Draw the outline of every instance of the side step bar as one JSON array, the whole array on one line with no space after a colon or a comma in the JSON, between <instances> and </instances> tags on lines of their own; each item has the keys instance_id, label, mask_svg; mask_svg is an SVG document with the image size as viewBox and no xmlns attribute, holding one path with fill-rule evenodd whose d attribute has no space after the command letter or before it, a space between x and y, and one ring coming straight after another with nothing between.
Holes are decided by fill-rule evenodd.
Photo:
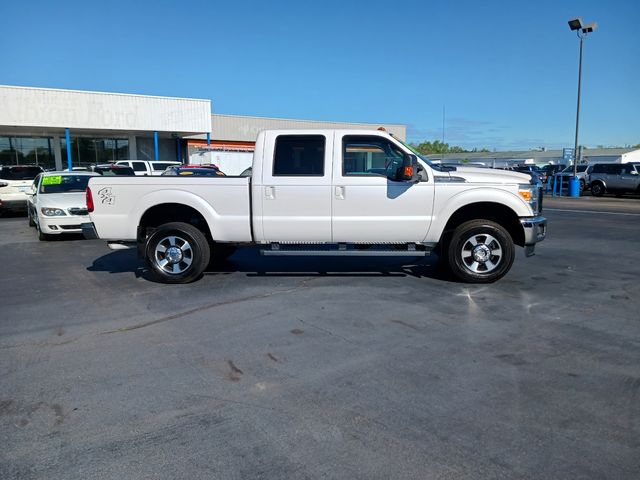
<instances>
[{"instance_id":1,"label":"side step bar","mask_svg":"<svg viewBox=\"0 0 640 480\"><path fill-rule=\"evenodd\" d=\"M358 246L344 244L332 245L319 245L314 249L312 245L290 245L282 246L277 243L272 243L270 247L261 249L259 253L263 256L352 256L361 257L374 256L397 257L417 257L426 256L431 253L431 248L421 245L425 249L418 249L415 244L401 245L356 245Z\"/></svg>"}]
</instances>

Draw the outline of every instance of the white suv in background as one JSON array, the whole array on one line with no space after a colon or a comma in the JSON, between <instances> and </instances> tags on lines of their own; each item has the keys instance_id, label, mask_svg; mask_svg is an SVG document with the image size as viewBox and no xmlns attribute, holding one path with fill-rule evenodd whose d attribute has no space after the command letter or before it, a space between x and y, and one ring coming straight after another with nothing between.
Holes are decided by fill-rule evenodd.
<instances>
[{"instance_id":1,"label":"white suv in background","mask_svg":"<svg viewBox=\"0 0 640 480\"><path fill-rule=\"evenodd\" d=\"M128 166L133 169L136 176L159 176L167 168L172 166L181 165L181 162L175 161L157 161L135 160L122 160L116 162L116 165Z\"/></svg>"},{"instance_id":2,"label":"white suv in background","mask_svg":"<svg viewBox=\"0 0 640 480\"><path fill-rule=\"evenodd\" d=\"M38 166L23 166L17 165L15 166L0 166L0 214L6 211L25 211L27 208L27 196L35 177L43 172L42 168Z\"/></svg>"}]
</instances>

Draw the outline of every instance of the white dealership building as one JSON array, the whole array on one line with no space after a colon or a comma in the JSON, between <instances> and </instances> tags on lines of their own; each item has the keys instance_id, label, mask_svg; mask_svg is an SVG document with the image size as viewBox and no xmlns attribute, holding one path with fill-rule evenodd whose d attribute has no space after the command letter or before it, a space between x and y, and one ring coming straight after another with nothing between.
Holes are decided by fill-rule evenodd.
<instances>
[{"instance_id":1,"label":"white dealership building","mask_svg":"<svg viewBox=\"0 0 640 480\"><path fill-rule=\"evenodd\" d=\"M404 140L406 136L406 125L380 123L372 124L296 120L212 114L211 100L26 87L0 86L0 165L35 164L45 168L61 170L73 166L84 166L124 159L156 160L179 160L185 163L216 163L228 174L237 174L250 165L255 139L260 130L278 128L384 128Z\"/></svg>"}]
</instances>

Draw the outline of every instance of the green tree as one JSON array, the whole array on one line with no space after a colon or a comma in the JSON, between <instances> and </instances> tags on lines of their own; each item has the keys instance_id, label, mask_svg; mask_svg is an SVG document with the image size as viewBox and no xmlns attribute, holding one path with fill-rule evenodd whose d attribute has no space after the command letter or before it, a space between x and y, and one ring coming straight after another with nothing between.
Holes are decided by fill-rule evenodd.
<instances>
[{"instance_id":1,"label":"green tree","mask_svg":"<svg viewBox=\"0 0 640 480\"><path fill-rule=\"evenodd\" d=\"M456 146L451 146L447 143L444 143L439 140L434 140L433 142L425 141L421 143L417 144L411 144L412 147L422 154L434 154L457 153L464 153L468 151L462 147Z\"/></svg>"}]
</instances>

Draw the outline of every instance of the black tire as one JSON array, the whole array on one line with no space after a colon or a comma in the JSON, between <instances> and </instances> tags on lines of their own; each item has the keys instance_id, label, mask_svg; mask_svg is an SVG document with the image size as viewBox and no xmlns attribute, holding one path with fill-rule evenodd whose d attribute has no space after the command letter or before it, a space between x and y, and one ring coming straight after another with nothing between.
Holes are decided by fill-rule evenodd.
<instances>
[{"instance_id":1,"label":"black tire","mask_svg":"<svg viewBox=\"0 0 640 480\"><path fill-rule=\"evenodd\" d=\"M467 283L491 283L500 279L511 269L515 256L515 248L512 238L506 229L497 223L487 220L471 220L460 225L456 228L446 246L445 257L449 272L457 279Z\"/></svg>"},{"instance_id":2,"label":"black tire","mask_svg":"<svg viewBox=\"0 0 640 480\"><path fill-rule=\"evenodd\" d=\"M188 283L198 278L208 265L210 258L210 249L205 234L191 224L178 222L163 224L156 229L147 242L146 253L146 261L151 273L156 280L163 283L173 284ZM167 251L171 248L172 259L168 257Z\"/></svg>"},{"instance_id":3,"label":"black tire","mask_svg":"<svg viewBox=\"0 0 640 480\"><path fill-rule=\"evenodd\" d=\"M586 189L586 184L585 180L582 180L581 178L579 186L579 191L581 195Z\"/></svg>"},{"instance_id":4,"label":"black tire","mask_svg":"<svg viewBox=\"0 0 640 480\"><path fill-rule=\"evenodd\" d=\"M46 234L42 232L39 226L40 225L36 223L35 225L38 235L38 239L41 241L46 241L50 240L50 235Z\"/></svg>"},{"instance_id":5,"label":"black tire","mask_svg":"<svg viewBox=\"0 0 640 480\"><path fill-rule=\"evenodd\" d=\"M594 196L599 197L603 196L605 192L605 188L603 184L600 182L593 182L591 186L591 194Z\"/></svg>"},{"instance_id":6,"label":"black tire","mask_svg":"<svg viewBox=\"0 0 640 480\"><path fill-rule=\"evenodd\" d=\"M31 212L31 209L28 209L28 223L29 227L35 227L36 225Z\"/></svg>"}]
</instances>

